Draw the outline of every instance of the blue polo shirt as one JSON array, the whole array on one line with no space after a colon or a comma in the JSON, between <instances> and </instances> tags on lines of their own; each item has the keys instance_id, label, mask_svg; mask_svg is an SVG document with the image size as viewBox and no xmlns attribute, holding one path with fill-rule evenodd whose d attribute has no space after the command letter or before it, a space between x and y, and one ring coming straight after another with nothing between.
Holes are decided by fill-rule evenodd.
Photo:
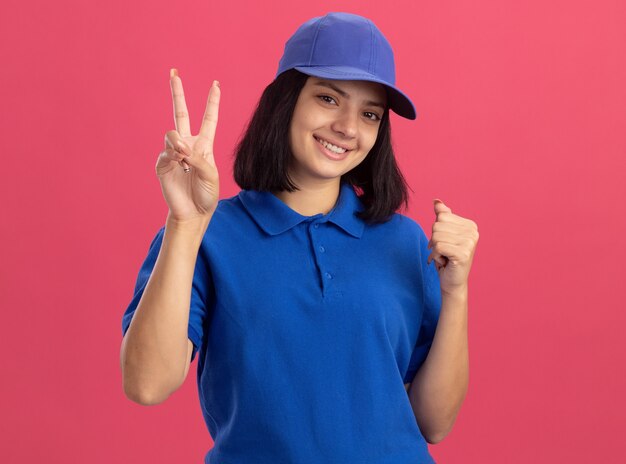
<instances>
[{"instance_id":1,"label":"blue polo shirt","mask_svg":"<svg viewBox=\"0 0 626 464\"><path fill-rule=\"evenodd\" d=\"M193 280L188 335L194 346L192 360L198 354L197 383L202 412L215 446L205 455L205 464L266 463L338 464L355 463L390 464L433 463L411 407L404 383L410 382L427 355L434 336L441 305L439 278L433 261L428 265L428 238L419 224L398 212L385 224L369 225L354 215L364 208L351 185L342 183L338 200L330 213L303 217L271 193L242 190L236 196L220 200L199 249ZM164 231L162 227L155 236L138 276L133 299L123 315L122 328L126 332L159 253Z\"/></svg>"}]
</instances>

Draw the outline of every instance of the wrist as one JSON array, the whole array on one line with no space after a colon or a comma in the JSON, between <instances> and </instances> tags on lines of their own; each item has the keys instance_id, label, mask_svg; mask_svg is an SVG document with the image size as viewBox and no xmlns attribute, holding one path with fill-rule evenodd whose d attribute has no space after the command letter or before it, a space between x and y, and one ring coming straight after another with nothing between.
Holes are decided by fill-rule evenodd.
<instances>
[{"instance_id":1,"label":"wrist","mask_svg":"<svg viewBox=\"0 0 626 464\"><path fill-rule=\"evenodd\" d=\"M166 221L166 229L177 234L203 236L209 224L212 214L205 217L200 217L182 220L173 218L169 212Z\"/></svg>"},{"instance_id":2,"label":"wrist","mask_svg":"<svg viewBox=\"0 0 626 464\"><path fill-rule=\"evenodd\" d=\"M468 296L468 286L469 285L465 284L448 290L441 289L442 298L445 298L457 300L467 300Z\"/></svg>"}]
</instances>

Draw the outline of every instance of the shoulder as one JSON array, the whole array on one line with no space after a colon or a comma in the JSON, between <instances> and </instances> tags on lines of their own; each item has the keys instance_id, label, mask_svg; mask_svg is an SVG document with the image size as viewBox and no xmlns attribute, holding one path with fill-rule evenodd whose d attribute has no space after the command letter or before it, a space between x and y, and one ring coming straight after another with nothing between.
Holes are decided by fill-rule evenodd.
<instances>
[{"instance_id":1,"label":"shoulder","mask_svg":"<svg viewBox=\"0 0 626 464\"><path fill-rule=\"evenodd\" d=\"M223 227L221 226L230 227L235 223L240 222L247 217L245 209L238 194L227 198L220 199L209 224L209 230L214 229L218 226Z\"/></svg>"},{"instance_id":2,"label":"shoulder","mask_svg":"<svg viewBox=\"0 0 626 464\"><path fill-rule=\"evenodd\" d=\"M389 257L395 259L402 257L413 260L412 266L416 263L421 263L421 259L415 260L414 257L422 257L427 251L428 239L422 227L415 219L400 213L394 213L389 220L383 223L372 224L366 225L363 235L363 243L364 249L368 247L380 248Z\"/></svg>"},{"instance_id":3,"label":"shoulder","mask_svg":"<svg viewBox=\"0 0 626 464\"><path fill-rule=\"evenodd\" d=\"M390 236L395 239L405 241L413 242L419 244L429 241L422 227L417 221L410 217L400 213L394 213L387 222L380 224L366 226L366 228L379 231Z\"/></svg>"},{"instance_id":4,"label":"shoulder","mask_svg":"<svg viewBox=\"0 0 626 464\"><path fill-rule=\"evenodd\" d=\"M211 218L203 239L203 245L207 247L221 247L228 244L236 243L240 243L245 240L249 241L255 239L258 235L257 227L249 214L242 201L239 194L226 198L220 199L216 208Z\"/></svg>"},{"instance_id":5,"label":"shoulder","mask_svg":"<svg viewBox=\"0 0 626 464\"><path fill-rule=\"evenodd\" d=\"M228 214L242 209L242 205L239 194L237 194L227 198L223 198L218 201L218 205L216 209L214 214Z\"/></svg>"}]
</instances>

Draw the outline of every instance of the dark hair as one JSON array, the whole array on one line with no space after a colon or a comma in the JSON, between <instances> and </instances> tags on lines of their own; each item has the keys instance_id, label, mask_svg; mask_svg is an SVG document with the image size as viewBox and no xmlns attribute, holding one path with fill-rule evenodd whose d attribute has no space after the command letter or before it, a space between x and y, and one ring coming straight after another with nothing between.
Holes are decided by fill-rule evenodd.
<instances>
[{"instance_id":1,"label":"dark hair","mask_svg":"<svg viewBox=\"0 0 626 464\"><path fill-rule=\"evenodd\" d=\"M236 147L233 173L235 181L241 189L273 192L285 190L291 192L299 189L288 175L289 162L293 156L289 144L289 131L291 120L298 97L309 76L293 69L281 74L266 87L249 122L246 130ZM364 211L357 213L359 217L369 223L382 223L388 221L401 205L408 207L408 186L396 162L392 146L389 113L388 107L383 115L375 144L362 162L343 176L341 180L352 185L365 207Z\"/></svg>"}]
</instances>

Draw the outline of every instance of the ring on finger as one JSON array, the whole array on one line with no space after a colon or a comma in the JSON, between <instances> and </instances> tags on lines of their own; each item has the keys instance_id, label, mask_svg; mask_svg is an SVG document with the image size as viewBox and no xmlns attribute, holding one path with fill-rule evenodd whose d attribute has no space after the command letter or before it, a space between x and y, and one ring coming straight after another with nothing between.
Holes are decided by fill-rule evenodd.
<instances>
[{"instance_id":1,"label":"ring on finger","mask_svg":"<svg viewBox=\"0 0 626 464\"><path fill-rule=\"evenodd\" d=\"M183 167L184 172L186 173L190 172L190 168L183 160L179 160L178 162L181 167Z\"/></svg>"}]
</instances>

